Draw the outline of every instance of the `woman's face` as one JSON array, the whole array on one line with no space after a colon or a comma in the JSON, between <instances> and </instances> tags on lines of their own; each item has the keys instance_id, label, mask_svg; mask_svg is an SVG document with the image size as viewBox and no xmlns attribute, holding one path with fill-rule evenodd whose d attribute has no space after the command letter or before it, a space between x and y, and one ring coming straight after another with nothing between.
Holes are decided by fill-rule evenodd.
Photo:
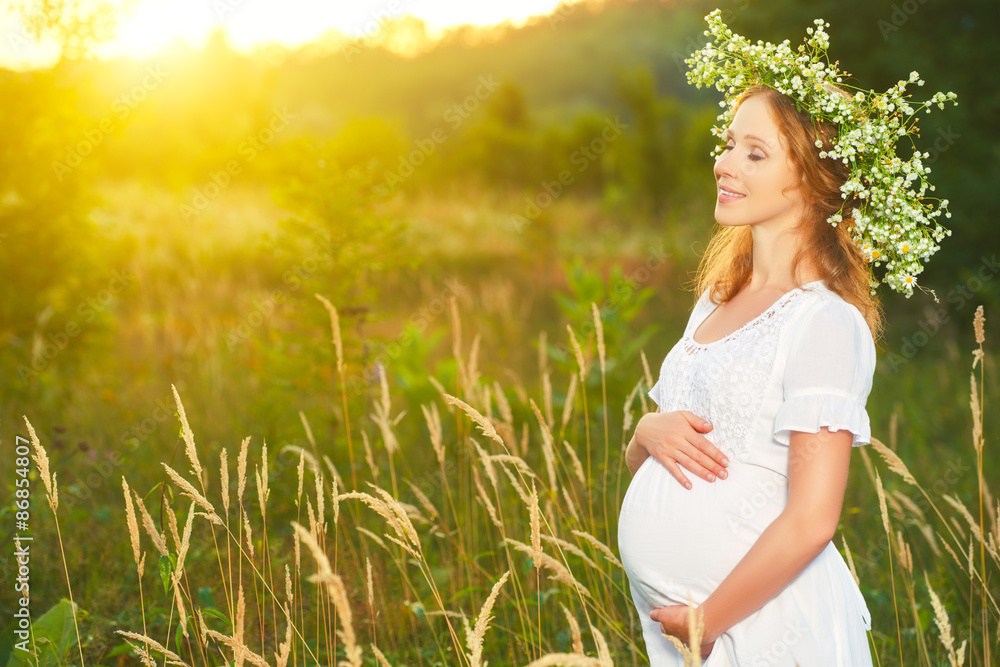
<instances>
[{"instance_id":1,"label":"woman's face","mask_svg":"<svg viewBox=\"0 0 1000 667\"><path fill-rule=\"evenodd\" d=\"M799 186L800 182L776 123L772 117L769 104L763 96L757 95L746 100L741 104L723 138L728 146L715 162L714 171L718 190L715 216L718 223L727 226L759 225L769 228L787 228L797 226L805 213L805 204Z\"/></svg>"}]
</instances>

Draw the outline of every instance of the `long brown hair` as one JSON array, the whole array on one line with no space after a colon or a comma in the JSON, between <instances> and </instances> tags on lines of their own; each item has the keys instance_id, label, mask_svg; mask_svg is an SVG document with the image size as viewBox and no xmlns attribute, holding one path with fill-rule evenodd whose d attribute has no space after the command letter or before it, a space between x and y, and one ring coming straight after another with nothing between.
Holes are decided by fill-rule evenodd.
<instances>
[{"instance_id":1,"label":"long brown hair","mask_svg":"<svg viewBox=\"0 0 1000 667\"><path fill-rule=\"evenodd\" d=\"M793 259L793 275L802 260L808 257L829 289L857 307L864 317L875 339L879 338L882 326L882 314L879 302L870 292L870 269L867 259L851 238L852 219L846 214L853 208L848 201L843 221L834 227L826 219L838 212L844 203L839 188L847 180L847 168L840 161L819 158L819 150L830 150L836 129L814 120L806 111L798 111L792 99L767 86L759 85L744 91L735 108L751 97L760 95L764 97L788 149L792 164L802 177L802 189L806 202L806 212L800 226L803 242ZM719 304L728 302L749 282L752 272L752 236L749 226L730 227L720 226L711 239L699 265L694 281L698 295L709 289L712 302ZM818 139L823 148L815 147Z\"/></svg>"}]
</instances>

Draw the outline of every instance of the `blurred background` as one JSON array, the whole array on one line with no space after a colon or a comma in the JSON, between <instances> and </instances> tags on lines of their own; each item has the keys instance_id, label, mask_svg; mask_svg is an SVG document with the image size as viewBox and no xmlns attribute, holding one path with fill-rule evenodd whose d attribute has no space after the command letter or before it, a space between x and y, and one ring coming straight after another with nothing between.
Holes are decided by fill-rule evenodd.
<instances>
[{"instance_id":1,"label":"blurred background","mask_svg":"<svg viewBox=\"0 0 1000 667\"><path fill-rule=\"evenodd\" d=\"M419 416L420 405L438 396L430 376L449 388L457 382L450 300L458 302L465 353L477 335L480 372L522 398L539 393L539 345L559 372L556 407L576 366L565 329L568 323L593 356L592 302L600 308L609 358L607 403L620 436L624 398L643 376L642 351L654 372L682 331L694 298L688 282L714 226L711 135L720 95L686 85L683 59L705 42L703 16L718 5L731 28L754 39L799 41L817 16L830 22L831 54L862 86L884 90L917 69L927 85L913 90L919 102L939 90L957 92L959 104L922 119L918 148L930 152L936 196L950 200L952 233L919 281L938 295L881 293L888 320L869 410L876 436L893 439L913 467L931 469L967 450L973 311L985 304L988 336L998 301L997 185L1000 181L1000 4L995 0L704 1L605 0L456 3L410 0L341 3L261 0L86 2L4 2L0 31L0 437L9 443L29 416L57 464L69 533L104 534L69 559L125 558L119 477L149 489L163 474L141 462L178 456L178 426L170 385L176 384L201 447L212 453L249 435L274 447L305 442L300 411L338 466L349 466L343 443L345 422L327 313L313 295L324 294L341 313L349 414L365 428L384 373L400 409ZM400 439L427 440L418 419L402 421ZM987 355L986 396L997 395L994 357ZM870 489L847 500L854 512L871 500ZM988 444L998 441L987 411Z\"/></svg>"}]
</instances>

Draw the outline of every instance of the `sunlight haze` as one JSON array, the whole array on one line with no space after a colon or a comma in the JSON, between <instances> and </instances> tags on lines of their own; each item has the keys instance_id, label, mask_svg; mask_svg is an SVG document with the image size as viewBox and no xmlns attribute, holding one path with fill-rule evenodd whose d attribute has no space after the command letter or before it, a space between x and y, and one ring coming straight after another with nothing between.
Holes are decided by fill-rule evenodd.
<instances>
[{"instance_id":1,"label":"sunlight haze","mask_svg":"<svg viewBox=\"0 0 1000 667\"><path fill-rule=\"evenodd\" d=\"M508 21L515 25L523 24L529 17L549 14L560 4L559 0L509 0L505 2L454 3L443 0L360 0L356 2L331 2L315 0L139 0L131 11L120 18L114 38L96 48L96 54L103 58L120 57L146 58L178 39L196 48L202 47L214 30L222 29L233 48L246 52L272 43L294 48L314 41L334 30L352 39L368 38L374 35L385 22L409 15L425 22L429 38L438 38L448 29L460 25L490 26ZM53 44L37 44L25 31L19 16L9 9L0 18L0 34L7 38L0 40L0 66L22 69L49 65L59 54ZM578 0L565 0L566 6Z\"/></svg>"}]
</instances>

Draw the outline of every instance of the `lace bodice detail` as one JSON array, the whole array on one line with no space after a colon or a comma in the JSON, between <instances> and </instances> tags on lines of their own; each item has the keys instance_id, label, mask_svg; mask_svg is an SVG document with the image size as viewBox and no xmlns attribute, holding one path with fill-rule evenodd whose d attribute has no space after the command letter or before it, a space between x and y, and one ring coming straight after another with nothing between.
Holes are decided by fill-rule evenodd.
<instances>
[{"instance_id":1,"label":"lace bodice detail","mask_svg":"<svg viewBox=\"0 0 1000 667\"><path fill-rule=\"evenodd\" d=\"M785 294L757 317L722 339L709 343L699 344L692 338L697 328L715 308L704 293L695 307L683 336L664 359L658 380L651 392L662 411L688 410L710 422L714 428L705 436L732 460L738 460L745 451L755 418L760 411L772 374L782 329L794 311L808 284Z\"/></svg>"}]
</instances>

